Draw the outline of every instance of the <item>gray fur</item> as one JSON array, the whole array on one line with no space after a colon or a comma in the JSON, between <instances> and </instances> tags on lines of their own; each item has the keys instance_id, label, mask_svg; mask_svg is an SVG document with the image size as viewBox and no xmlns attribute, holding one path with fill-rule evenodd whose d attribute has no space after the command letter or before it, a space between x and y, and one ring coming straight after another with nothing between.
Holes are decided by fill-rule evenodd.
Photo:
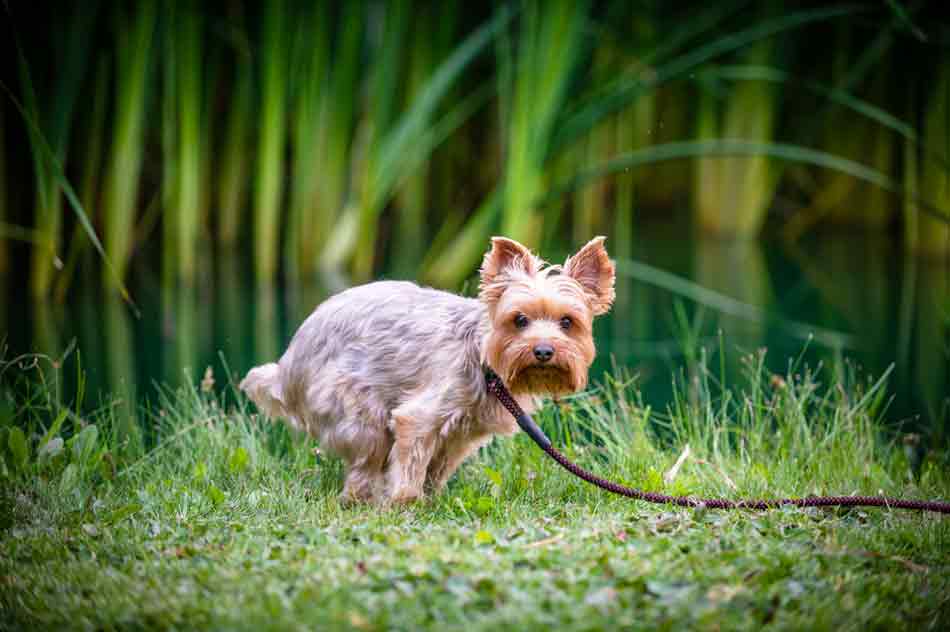
<instances>
[{"instance_id":1,"label":"gray fur","mask_svg":"<svg viewBox=\"0 0 950 632\"><path fill-rule=\"evenodd\" d=\"M383 471L394 444L394 414L403 414L417 420L424 419L435 441L427 479L432 486L441 486L465 456L497 434L512 434L518 426L485 390L482 363L483 340L490 330L486 308L480 301L404 282L377 282L345 290L322 303L301 326L278 363L254 368L240 385L267 415L285 417L292 425L318 438L322 446L343 458L349 466L345 494L364 500L376 497L384 490ZM388 497L398 493L398 481L390 480ZM533 400L526 396L522 404L532 409Z\"/></svg>"}]
</instances>

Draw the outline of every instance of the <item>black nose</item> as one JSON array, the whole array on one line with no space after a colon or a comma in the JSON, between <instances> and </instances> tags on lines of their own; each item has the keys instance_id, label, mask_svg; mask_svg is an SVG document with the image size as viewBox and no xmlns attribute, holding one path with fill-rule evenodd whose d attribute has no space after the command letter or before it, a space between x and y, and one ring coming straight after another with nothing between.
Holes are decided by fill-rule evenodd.
<instances>
[{"instance_id":1,"label":"black nose","mask_svg":"<svg viewBox=\"0 0 950 632\"><path fill-rule=\"evenodd\" d=\"M542 343L535 346L533 350L534 356L541 362L547 362L554 356L554 350L552 346L546 343Z\"/></svg>"}]
</instances>

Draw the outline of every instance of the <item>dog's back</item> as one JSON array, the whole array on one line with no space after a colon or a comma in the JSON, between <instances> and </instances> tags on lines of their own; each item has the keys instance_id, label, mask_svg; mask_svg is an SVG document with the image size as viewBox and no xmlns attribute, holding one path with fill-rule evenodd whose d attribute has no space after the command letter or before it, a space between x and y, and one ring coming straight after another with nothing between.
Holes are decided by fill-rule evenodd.
<instances>
[{"instance_id":1,"label":"dog's back","mask_svg":"<svg viewBox=\"0 0 950 632\"><path fill-rule=\"evenodd\" d=\"M386 422L391 411L410 393L429 383L450 379L447 369L468 373L474 371L473 380L478 377L477 336L484 309L479 301L407 282L383 281L350 288L325 300L302 324L278 363L270 363L252 369L239 385L267 416L285 418L294 426L326 440L319 428L361 413L364 422Z\"/></svg>"}]
</instances>

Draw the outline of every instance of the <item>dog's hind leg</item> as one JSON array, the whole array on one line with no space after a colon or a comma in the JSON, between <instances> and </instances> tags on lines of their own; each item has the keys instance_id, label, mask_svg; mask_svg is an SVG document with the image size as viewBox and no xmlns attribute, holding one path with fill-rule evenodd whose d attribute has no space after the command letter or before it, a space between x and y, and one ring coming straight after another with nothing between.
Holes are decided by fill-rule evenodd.
<instances>
[{"instance_id":1,"label":"dog's hind leg","mask_svg":"<svg viewBox=\"0 0 950 632\"><path fill-rule=\"evenodd\" d=\"M393 503L408 503L419 499L423 494L428 466L436 450L438 437L437 425L430 418L408 414L405 410L396 409L393 414L390 426L393 432L394 442L389 455L387 474L387 492L388 500Z\"/></svg>"},{"instance_id":2,"label":"dog's hind leg","mask_svg":"<svg viewBox=\"0 0 950 632\"><path fill-rule=\"evenodd\" d=\"M328 448L342 457L345 463L345 471L343 489L340 495L340 501L345 504L357 502L371 502L379 499L385 488L384 466L393 444L384 425L366 425L360 420L355 420L351 423L340 423L330 428L324 428L323 437Z\"/></svg>"}]
</instances>

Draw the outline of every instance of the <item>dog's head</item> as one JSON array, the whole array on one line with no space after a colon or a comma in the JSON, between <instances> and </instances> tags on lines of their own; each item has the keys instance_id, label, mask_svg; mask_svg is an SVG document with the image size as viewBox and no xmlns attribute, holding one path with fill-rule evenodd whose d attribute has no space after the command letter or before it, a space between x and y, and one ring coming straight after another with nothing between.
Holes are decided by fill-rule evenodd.
<instances>
[{"instance_id":1,"label":"dog's head","mask_svg":"<svg viewBox=\"0 0 950 632\"><path fill-rule=\"evenodd\" d=\"M512 392L555 395L579 390L586 386L589 368L595 356L592 328L593 318L609 311L614 299L615 269L603 245L604 237L595 237L561 266L549 266L517 241L495 236L482 264L479 299L487 306L491 330L483 350L484 360L504 381Z\"/></svg>"}]
</instances>

